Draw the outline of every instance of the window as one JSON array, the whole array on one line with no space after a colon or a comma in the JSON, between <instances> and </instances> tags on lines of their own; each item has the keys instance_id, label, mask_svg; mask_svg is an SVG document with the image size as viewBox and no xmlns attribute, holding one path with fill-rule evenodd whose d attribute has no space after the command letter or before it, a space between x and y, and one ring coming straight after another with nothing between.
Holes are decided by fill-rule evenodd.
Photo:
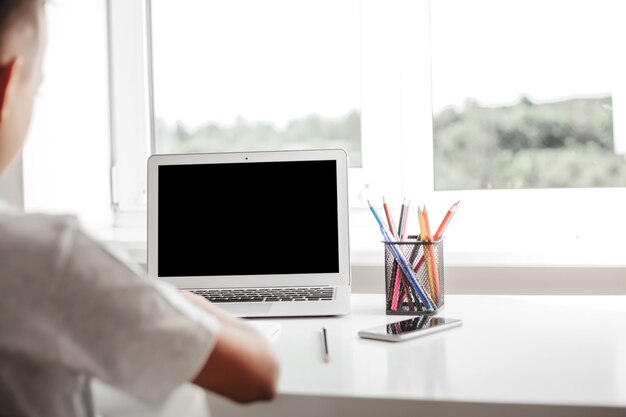
<instances>
[{"instance_id":1,"label":"window","mask_svg":"<svg viewBox=\"0 0 626 417\"><path fill-rule=\"evenodd\" d=\"M80 217L83 222L92 226L102 226L110 223L109 142L107 51L106 32L106 5L104 0L68 0L60 2L51 2L47 5L48 43L44 59L44 80L36 100L31 127L24 151L24 204L26 210L35 211L70 212Z\"/></svg>"},{"instance_id":2,"label":"window","mask_svg":"<svg viewBox=\"0 0 626 417\"><path fill-rule=\"evenodd\" d=\"M245 0L220 1L192 0L171 1L153 0L151 4L152 53L154 81L155 153L180 153L341 147L347 150L351 167L361 167L360 118L360 6L358 0L333 1Z\"/></svg>"},{"instance_id":3,"label":"window","mask_svg":"<svg viewBox=\"0 0 626 417\"><path fill-rule=\"evenodd\" d=\"M626 89L623 73L626 68L620 41L626 34L620 20L625 8L619 1L520 1L502 2L487 0L460 1L452 0L431 0L431 34L434 137L434 188L438 194L459 196L464 214L456 219L458 241L451 240L461 248L478 247L485 251L518 253L517 263L525 264L537 255L544 258L548 255L565 263L602 263L612 256L614 260L622 259L616 250L614 229L625 226L619 202L624 200L626 182L625 135L620 129L626 114L621 105ZM615 242L599 249L593 241Z\"/></svg>"},{"instance_id":4,"label":"window","mask_svg":"<svg viewBox=\"0 0 626 417\"><path fill-rule=\"evenodd\" d=\"M338 2L220 2L188 1L175 3L156 0L147 3L147 17L139 3L110 0L112 50L114 142L116 146L114 194L118 225L142 223L141 214L145 207L145 172L139 171L150 151L162 153L321 147L343 147L349 151L351 200L355 208L364 207L366 197L384 189L389 195L402 195L402 169L412 173L416 166L403 156L401 149L410 150L414 145L402 145L402 136L430 131L429 92L420 90L418 109L421 129L402 129L402 101L413 104L416 98L402 98L403 81L401 76L402 48L399 22L406 19L427 21L427 6L411 17L402 17L398 2L384 3L368 0L345 0ZM427 24L405 25L423 33L415 36L421 49L412 61L422 64L418 70L420 82L408 79L408 84L418 84L429 79ZM240 13L242 9L251 10L244 15L256 16L251 20ZM149 43L145 41L145 33L152 33ZM370 227L372 218L363 221ZM139 214L139 220L128 214Z\"/></svg>"},{"instance_id":5,"label":"window","mask_svg":"<svg viewBox=\"0 0 626 417\"><path fill-rule=\"evenodd\" d=\"M275 13L278 2L167 2L156 0L147 3L149 14L138 1L109 0L112 32L114 142L116 146L114 190L119 224L124 224L124 215L134 212L141 216L145 187L145 159L150 152L190 152L296 146L285 140L290 127L315 114L328 120L335 133L346 115L360 116L360 132L349 122L350 139L337 146L351 146L352 166L350 173L351 211L351 239L357 249L362 241L375 248L381 239L364 201L368 198L380 204L384 195L397 208L405 196L415 204L428 203L433 221L437 221L454 201L461 200L459 211L448 231L445 251L460 262L492 262L491 253L517 254L512 261L526 265L534 259L528 253L567 253L567 262L596 262L601 251L589 242L612 237L610 231L624 226L618 202L624 191L619 180L600 189L573 182L565 189L560 183L527 185L514 170L541 162L546 169L555 165L530 158L542 145L520 150L520 145L530 142L528 135L520 141L517 128L506 125L514 118L533 121L530 130L543 125L558 131L569 125L570 109L544 112L555 99L583 98L596 107L584 114L602 114L600 123L584 121L582 135L599 130L602 134L584 151L562 148L557 161L613 146L615 154L623 146L620 134L620 92L624 88L618 76L610 86L602 87L606 65L612 65L611 74L626 73L618 45L572 32L570 23L563 21L563 10L588 10L590 18L606 23L606 30L618 31L616 2L542 2L541 22L556 29L538 34L531 19L536 2L512 3L523 9L529 35L509 38L508 27L516 27L521 11L515 15L497 2L436 0L430 2L361 0L357 1L281 3L281 13ZM484 119L490 110L488 124L504 135L486 159L484 149L451 152L443 138L451 135L449 116ZM273 78L270 86L258 86L260 78L269 77L274 61L279 69L295 68L322 83L341 90L341 100L334 104L326 95L306 88L307 104L281 107L293 94L292 81L285 79L286 88ZM319 74L317 61L334 57L332 49L320 51L310 47L318 42L326 46L332 39L316 33L301 17L304 9L319 21L333 7L343 10L327 20L334 30L345 24L345 32L335 36L338 44L358 48L338 57L346 71L328 69ZM540 93L532 87L554 79L571 62L554 53L555 48L539 53L543 44L558 45L557 51L593 51L584 60L598 63L573 80L559 79L562 89ZM510 49L537 62L532 71L500 81L494 77L498 65L508 64ZM279 36L290 28L298 45L312 54L297 55L309 66L280 61L288 41ZM533 113L512 114L492 110L504 103L533 107ZM258 21L270 21L280 15L274 29L250 38L244 28L259 30ZM472 38L472 29L497 25L478 42L461 43ZM491 181L478 181L471 176L492 164L495 168ZM576 143L577 138L553 140L545 133L539 144ZM615 155L609 157L614 166L615 179L623 175L621 160ZM306 146L322 146L310 128ZM265 132L261 144L247 140L252 133ZM253 62L260 68L250 73L243 63ZM490 91L509 96L491 101ZM248 23L244 14L264 17ZM596 89L583 89L582 77ZM504 62L493 61L496 48ZM610 41L625 38L614 31ZM144 34L152 32L152 49ZM279 106L263 106L265 99ZM237 14L236 7L251 11ZM466 109L482 109L471 114Z\"/></svg>"},{"instance_id":6,"label":"window","mask_svg":"<svg viewBox=\"0 0 626 417\"><path fill-rule=\"evenodd\" d=\"M618 129L619 107L626 91L626 83L623 79L624 60L618 52L626 32L619 18L624 7L617 1L553 1L433 0L431 8L434 132L435 190L626 187L626 135Z\"/></svg>"}]
</instances>

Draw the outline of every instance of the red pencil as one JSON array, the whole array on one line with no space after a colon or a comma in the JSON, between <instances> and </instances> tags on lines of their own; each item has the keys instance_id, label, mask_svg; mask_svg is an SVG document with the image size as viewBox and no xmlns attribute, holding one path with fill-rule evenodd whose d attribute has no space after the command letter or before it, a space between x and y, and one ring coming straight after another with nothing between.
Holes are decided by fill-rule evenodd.
<instances>
[{"instance_id":1,"label":"red pencil","mask_svg":"<svg viewBox=\"0 0 626 417\"><path fill-rule=\"evenodd\" d=\"M394 229L394 222L391 216L388 206L384 197L383 198L383 206L389 228L393 236L393 237L397 239L397 237L396 233Z\"/></svg>"},{"instance_id":2,"label":"red pencil","mask_svg":"<svg viewBox=\"0 0 626 417\"><path fill-rule=\"evenodd\" d=\"M448 225L451 219L456 212L458 205L460 201L457 201L457 202L453 204L446 214L440 225L437 230L434 236L433 235L433 240L435 241L439 240L442 236Z\"/></svg>"}]
</instances>

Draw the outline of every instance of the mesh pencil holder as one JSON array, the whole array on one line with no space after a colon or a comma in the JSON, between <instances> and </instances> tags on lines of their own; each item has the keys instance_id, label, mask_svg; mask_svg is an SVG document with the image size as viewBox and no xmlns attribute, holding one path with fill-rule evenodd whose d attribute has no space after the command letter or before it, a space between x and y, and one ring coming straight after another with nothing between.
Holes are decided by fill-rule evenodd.
<instances>
[{"instance_id":1,"label":"mesh pencil holder","mask_svg":"<svg viewBox=\"0 0 626 417\"><path fill-rule=\"evenodd\" d=\"M438 313L444 306L444 275L443 240L432 242L425 242L418 240L414 237L404 241L383 241L385 248L385 270L386 314L391 315L430 315Z\"/></svg>"}]
</instances>

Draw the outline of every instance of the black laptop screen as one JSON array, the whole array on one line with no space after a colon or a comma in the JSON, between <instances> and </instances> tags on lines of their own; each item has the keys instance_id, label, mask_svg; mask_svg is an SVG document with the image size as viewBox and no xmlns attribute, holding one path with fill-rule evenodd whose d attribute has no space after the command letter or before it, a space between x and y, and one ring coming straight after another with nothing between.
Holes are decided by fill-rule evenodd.
<instances>
[{"instance_id":1,"label":"black laptop screen","mask_svg":"<svg viewBox=\"0 0 626 417\"><path fill-rule=\"evenodd\" d=\"M333 273L339 272L338 216L337 191L337 167L334 159L322 161L223 163L188 165L166 165L158 167L158 269L160 277L267 275Z\"/></svg>"}]
</instances>

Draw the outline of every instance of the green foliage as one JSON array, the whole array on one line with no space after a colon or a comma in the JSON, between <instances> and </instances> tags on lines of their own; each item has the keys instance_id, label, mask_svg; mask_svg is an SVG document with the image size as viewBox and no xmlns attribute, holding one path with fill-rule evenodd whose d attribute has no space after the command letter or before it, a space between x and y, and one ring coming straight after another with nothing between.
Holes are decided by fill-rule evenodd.
<instances>
[{"instance_id":1,"label":"green foliage","mask_svg":"<svg viewBox=\"0 0 626 417\"><path fill-rule=\"evenodd\" d=\"M161 120L157 120L156 133L159 153L184 153L217 152L302 149L344 148L349 154L350 167L361 167L361 145L360 112L353 110L342 117L327 118L314 114L291 120L282 130L267 122L251 122L239 117L232 125L226 126L215 123L208 123L193 130L187 129L179 122L172 127Z\"/></svg>"},{"instance_id":2,"label":"green foliage","mask_svg":"<svg viewBox=\"0 0 626 417\"><path fill-rule=\"evenodd\" d=\"M527 97L523 97L517 105L498 107L482 107L469 100L461 111L446 108L434 116L435 187L439 190L524 188L619 187L626 186L626 161L624 156L614 154L613 143L612 97L565 100L553 103L534 103Z\"/></svg>"}]
</instances>

